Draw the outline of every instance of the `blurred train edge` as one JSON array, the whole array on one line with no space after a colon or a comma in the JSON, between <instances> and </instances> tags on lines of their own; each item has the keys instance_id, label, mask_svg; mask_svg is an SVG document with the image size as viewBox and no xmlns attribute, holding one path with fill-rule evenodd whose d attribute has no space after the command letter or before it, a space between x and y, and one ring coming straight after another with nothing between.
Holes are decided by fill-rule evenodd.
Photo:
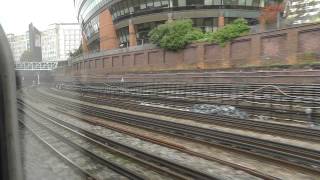
<instances>
[{"instance_id":1,"label":"blurred train edge","mask_svg":"<svg viewBox=\"0 0 320 180\"><path fill-rule=\"evenodd\" d=\"M16 98L16 82L13 58L9 44L1 25L0 26L0 179L7 180L19 180L23 179L22 173L23 175L22 169L20 147L18 129L17 113Z\"/></svg>"}]
</instances>

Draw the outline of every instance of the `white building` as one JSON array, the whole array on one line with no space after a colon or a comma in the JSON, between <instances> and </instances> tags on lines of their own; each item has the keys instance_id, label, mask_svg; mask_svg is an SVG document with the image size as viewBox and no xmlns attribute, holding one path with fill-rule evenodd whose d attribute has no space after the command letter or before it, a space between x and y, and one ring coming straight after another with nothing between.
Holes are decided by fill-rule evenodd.
<instances>
[{"instance_id":1,"label":"white building","mask_svg":"<svg viewBox=\"0 0 320 180\"><path fill-rule=\"evenodd\" d=\"M42 39L41 43L42 49L42 55L43 61L63 61L68 59L70 51L71 52L73 52L78 49L81 43L81 29L79 24L77 23L61 23L59 24L51 24L48 29L42 32Z\"/></svg>"},{"instance_id":2,"label":"white building","mask_svg":"<svg viewBox=\"0 0 320 180\"><path fill-rule=\"evenodd\" d=\"M9 43L10 44L13 55L15 61L20 61L20 58L23 53L23 52L30 49L29 32L24 33L26 34L21 35L7 34L7 36Z\"/></svg>"},{"instance_id":3,"label":"white building","mask_svg":"<svg viewBox=\"0 0 320 180\"><path fill-rule=\"evenodd\" d=\"M48 29L41 32L41 38L42 57L42 61L63 61L68 59L70 51L71 53L78 49L81 43L81 29L79 23L62 23L58 24L53 24L49 25ZM21 58L22 53L30 49L29 30L25 34L21 35L7 34L7 37L10 44L15 61L20 61L20 56Z\"/></svg>"}]
</instances>

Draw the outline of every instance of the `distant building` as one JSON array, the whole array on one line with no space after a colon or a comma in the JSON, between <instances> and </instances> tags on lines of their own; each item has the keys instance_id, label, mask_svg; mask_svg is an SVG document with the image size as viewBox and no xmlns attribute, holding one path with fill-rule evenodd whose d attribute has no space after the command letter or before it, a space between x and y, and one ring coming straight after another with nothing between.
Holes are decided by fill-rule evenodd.
<instances>
[{"instance_id":1,"label":"distant building","mask_svg":"<svg viewBox=\"0 0 320 180\"><path fill-rule=\"evenodd\" d=\"M43 61L63 61L68 59L70 51L71 52L73 52L79 48L81 44L81 29L79 24L77 23L63 23L59 24L51 24L48 29L42 32L42 51Z\"/></svg>"},{"instance_id":2,"label":"distant building","mask_svg":"<svg viewBox=\"0 0 320 180\"><path fill-rule=\"evenodd\" d=\"M33 62L40 62L42 61L42 57L41 40L41 32L35 27L34 27L32 23L30 24L29 25L29 34L30 50Z\"/></svg>"},{"instance_id":3,"label":"distant building","mask_svg":"<svg viewBox=\"0 0 320 180\"><path fill-rule=\"evenodd\" d=\"M79 48L81 44L81 29L79 23L62 23L58 24L51 24L46 30L41 32L35 28L31 23L28 30L25 34L21 35L7 34L7 37L10 44L15 61L19 61L22 54L26 51L30 51L32 55L32 61L36 62L43 61L64 61L68 59L70 52L73 52Z\"/></svg>"},{"instance_id":4,"label":"distant building","mask_svg":"<svg viewBox=\"0 0 320 180\"><path fill-rule=\"evenodd\" d=\"M286 3L285 14L288 24L296 24L311 23L320 22L320 0L286 0Z\"/></svg>"},{"instance_id":5,"label":"distant building","mask_svg":"<svg viewBox=\"0 0 320 180\"><path fill-rule=\"evenodd\" d=\"M28 50L30 50L29 32L25 32L27 33L21 35L7 34L7 37L12 50L13 55L14 59L14 61L20 61L20 58L23 53Z\"/></svg>"},{"instance_id":6,"label":"distant building","mask_svg":"<svg viewBox=\"0 0 320 180\"><path fill-rule=\"evenodd\" d=\"M204 31L212 31L227 24L240 17L247 19L250 25L256 25L260 14L260 10L268 0L93 0L74 0L78 20L81 24L83 36L83 51L103 51L128 46L136 46L144 43L148 43L148 35L149 31L158 25L164 23L169 20L188 18L193 20L195 26L200 28Z\"/></svg>"}]
</instances>

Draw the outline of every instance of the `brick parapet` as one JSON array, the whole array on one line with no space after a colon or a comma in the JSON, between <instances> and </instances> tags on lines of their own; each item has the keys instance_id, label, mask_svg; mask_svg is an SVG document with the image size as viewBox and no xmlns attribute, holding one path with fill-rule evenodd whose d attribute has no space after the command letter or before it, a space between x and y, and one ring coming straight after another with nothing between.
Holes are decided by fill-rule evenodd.
<instances>
[{"instance_id":1,"label":"brick parapet","mask_svg":"<svg viewBox=\"0 0 320 180\"><path fill-rule=\"evenodd\" d=\"M314 61L320 61L320 44L320 24L310 24L310 25L294 27L270 32L252 34L238 38L231 42L226 43L224 47L215 44L205 43L197 43L187 46L186 49L176 52L171 52L158 48L153 45L139 46L123 49L101 52L95 55L91 55L85 56L86 61L103 61L104 67L97 70L97 67L93 67L85 66L83 59L79 58L72 61L73 66L72 71L76 71L71 74L81 75L90 73L103 74L107 74L127 72L165 71L178 70L216 69L251 67L279 65L288 65L301 63L301 56L308 56L310 62L310 55Z\"/></svg>"}]
</instances>

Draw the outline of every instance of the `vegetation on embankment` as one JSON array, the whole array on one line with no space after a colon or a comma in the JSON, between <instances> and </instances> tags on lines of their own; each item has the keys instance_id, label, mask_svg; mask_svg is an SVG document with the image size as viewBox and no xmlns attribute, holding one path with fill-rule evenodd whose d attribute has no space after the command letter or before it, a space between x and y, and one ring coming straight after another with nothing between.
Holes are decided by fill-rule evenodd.
<instances>
[{"instance_id":1,"label":"vegetation on embankment","mask_svg":"<svg viewBox=\"0 0 320 180\"><path fill-rule=\"evenodd\" d=\"M242 19L238 19L214 32L203 32L199 29L192 26L192 20L178 20L170 22L160 25L152 30L149 35L151 42L155 44L164 49L174 51L185 48L185 46L191 43L196 42L203 42L216 43L222 46L227 42L244 35L248 33L250 29L248 25L246 20Z\"/></svg>"}]
</instances>

